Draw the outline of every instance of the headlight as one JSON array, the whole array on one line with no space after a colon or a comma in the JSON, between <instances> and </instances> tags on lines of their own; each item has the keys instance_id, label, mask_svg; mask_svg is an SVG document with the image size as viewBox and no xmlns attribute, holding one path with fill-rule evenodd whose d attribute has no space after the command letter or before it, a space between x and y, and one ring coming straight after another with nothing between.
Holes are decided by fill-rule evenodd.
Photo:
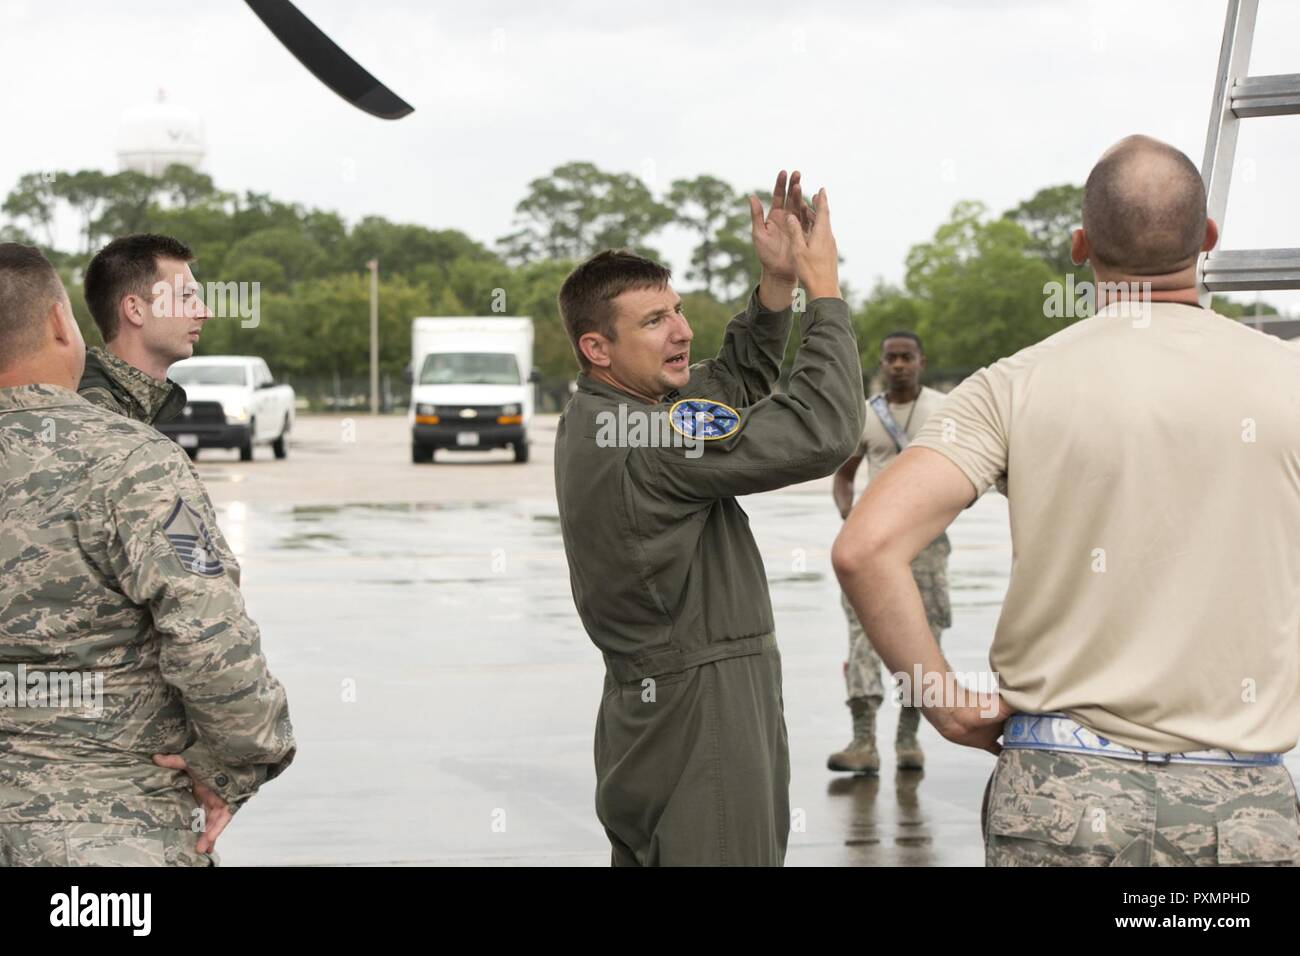
<instances>
[{"instance_id":1,"label":"headlight","mask_svg":"<svg viewBox=\"0 0 1300 956\"><path fill-rule=\"evenodd\" d=\"M520 406L517 404L509 404L503 406L500 414L503 416L516 416L520 414Z\"/></svg>"},{"instance_id":2,"label":"headlight","mask_svg":"<svg viewBox=\"0 0 1300 956\"><path fill-rule=\"evenodd\" d=\"M223 411L229 423L246 423L249 419L249 413L247 408L241 405L232 404L223 406Z\"/></svg>"},{"instance_id":3,"label":"headlight","mask_svg":"<svg viewBox=\"0 0 1300 956\"><path fill-rule=\"evenodd\" d=\"M436 414L436 405L420 403L416 405L415 414L419 416L426 416Z\"/></svg>"}]
</instances>

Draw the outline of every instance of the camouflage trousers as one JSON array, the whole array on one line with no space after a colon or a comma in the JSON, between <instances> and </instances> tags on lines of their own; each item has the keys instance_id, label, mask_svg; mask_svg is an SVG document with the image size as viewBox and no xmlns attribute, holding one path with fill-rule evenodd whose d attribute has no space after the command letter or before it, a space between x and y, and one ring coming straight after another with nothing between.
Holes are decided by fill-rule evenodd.
<instances>
[{"instance_id":1,"label":"camouflage trousers","mask_svg":"<svg viewBox=\"0 0 1300 956\"><path fill-rule=\"evenodd\" d=\"M216 853L200 854L194 849L199 835L186 829L165 829L127 824L103 824L76 822L36 822L27 824L0 824L0 866L121 866L144 867L183 866L216 866L220 862Z\"/></svg>"},{"instance_id":2,"label":"camouflage trousers","mask_svg":"<svg viewBox=\"0 0 1300 956\"><path fill-rule=\"evenodd\" d=\"M1146 764L1097 755L1052 751L1010 749L1002 751L986 790L982 816L987 866L1185 866L1252 865L1292 866L1300 862L1296 789L1285 766L1237 767L1182 764Z\"/></svg>"},{"instance_id":3,"label":"camouflage trousers","mask_svg":"<svg viewBox=\"0 0 1300 956\"><path fill-rule=\"evenodd\" d=\"M948 591L947 560L951 548L946 534L941 534L916 557L911 566L912 573L921 595L930 627L937 641L945 628L951 627L951 611ZM841 592L841 599L849 627L849 656L844 668L848 698L871 697L883 701L884 691L881 675L882 663L860 623L846 595Z\"/></svg>"}]
</instances>

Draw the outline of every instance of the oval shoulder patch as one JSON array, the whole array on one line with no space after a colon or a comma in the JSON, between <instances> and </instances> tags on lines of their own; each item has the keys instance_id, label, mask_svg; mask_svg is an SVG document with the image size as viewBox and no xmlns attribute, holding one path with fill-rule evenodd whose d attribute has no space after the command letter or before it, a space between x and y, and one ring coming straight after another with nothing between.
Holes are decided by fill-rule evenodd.
<instances>
[{"instance_id":1,"label":"oval shoulder patch","mask_svg":"<svg viewBox=\"0 0 1300 956\"><path fill-rule=\"evenodd\" d=\"M685 437L700 440L716 440L728 437L737 431L740 425L739 412L727 405L705 399L685 399L675 403L669 410L670 422L674 430Z\"/></svg>"}]
</instances>

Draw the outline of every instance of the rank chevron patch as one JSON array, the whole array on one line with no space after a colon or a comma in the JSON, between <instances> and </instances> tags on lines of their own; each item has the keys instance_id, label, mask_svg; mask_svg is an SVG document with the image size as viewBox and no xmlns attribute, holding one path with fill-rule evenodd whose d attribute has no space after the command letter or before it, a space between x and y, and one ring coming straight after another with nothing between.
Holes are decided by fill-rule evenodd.
<instances>
[{"instance_id":1,"label":"rank chevron patch","mask_svg":"<svg viewBox=\"0 0 1300 956\"><path fill-rule=\"evenodd\" d=\"M200 515L179 496L163 526L163 530L183 566L192 573L203 576L214 577L223 574L224 567Z\"/></svg>"}]
</instances>

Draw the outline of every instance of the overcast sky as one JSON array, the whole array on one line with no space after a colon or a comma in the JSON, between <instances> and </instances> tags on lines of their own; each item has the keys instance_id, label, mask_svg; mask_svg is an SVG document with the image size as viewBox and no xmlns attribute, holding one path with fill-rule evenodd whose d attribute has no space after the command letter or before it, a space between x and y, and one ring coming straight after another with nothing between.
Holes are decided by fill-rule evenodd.
<instances>
[{"instance_id":1,"label":"overcast sky","mask_svg":"<svg viewBox=\"0 0 1300 956\"><path fill-rule=\"evenodd\" d=\"M779 167L802 168L811 187L828 187L846 278L863 292L879 277L898 281L909 245L929 238L957 200L975 198L999 213L1048 184L1081 183L1102 149L1126 133L1143 132L1168 140L1201 163L1224 14L1225 0L1087 0L1083 2L758 2L616 3L585 0L461 4L300 0L298 6L359 62L414 106L416 113L392 123L355 111L308 74L239 0L184 3L0 0L0 56L5 80L0 98L0 193L27 171L116 167L119 117L165 88L170 101L203 115L209 148L203 167L227 190L253 189L357 219L367 214L461 230L489 245L506 233L529 181L572 159L638 173L658 192L675 179L709 172L743 188L770 182ZM1225 248L1300 246L1300 118L1249 119L1243 126L1224 237ZM1262 0L1251 73L1300 72L1300 3ZM690 247L683 235L667 235L657 244L681 273Z\"/></svg>"}]
</instances>

